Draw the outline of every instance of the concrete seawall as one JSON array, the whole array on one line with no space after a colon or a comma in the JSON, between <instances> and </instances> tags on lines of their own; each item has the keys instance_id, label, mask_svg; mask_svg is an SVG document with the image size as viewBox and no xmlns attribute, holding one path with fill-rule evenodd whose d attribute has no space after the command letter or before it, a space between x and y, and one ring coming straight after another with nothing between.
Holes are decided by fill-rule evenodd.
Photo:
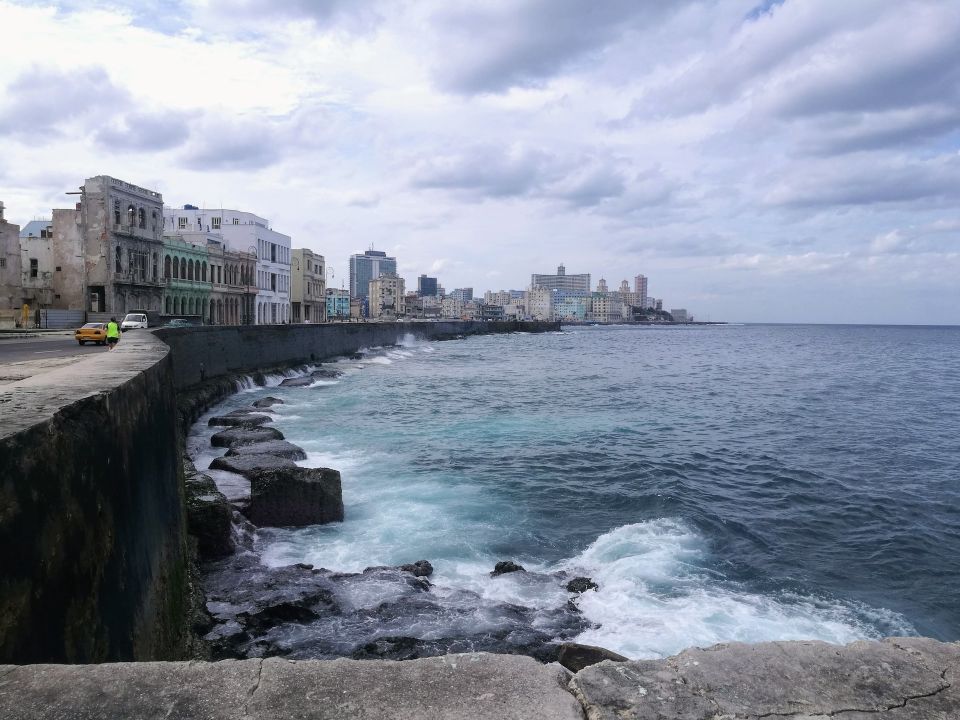
<instances>
[{"instance_id":1,"label":"concrete seawall","mask_svg":"<svg viewBox=\"0 0 960 720\"><path fill-rule=\"evenodd\" d=\"M177 430L177 393L205 379L219 378L228 390L230 374L328 358L365 347L396 343L408 334L434 339L470 334L559 329L553 323L431 322L192 328L128 333L115 351L101 353L65 367L0 387L0 662L89 662L183 658L186 653L189 572L182 469Z\"/></svg>"}]
</instances>

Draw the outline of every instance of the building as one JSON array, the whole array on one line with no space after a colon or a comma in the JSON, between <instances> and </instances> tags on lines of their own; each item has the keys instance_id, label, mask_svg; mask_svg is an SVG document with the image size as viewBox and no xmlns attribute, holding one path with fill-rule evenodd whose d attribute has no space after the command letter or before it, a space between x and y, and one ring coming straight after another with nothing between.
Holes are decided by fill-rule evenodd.
<instances>
[{"instance_id":1,"label":"building","mask_svg":"<svg viewBox=\"0 0 960 720\"><path fill-rule=\"evenodd\" d=\"M348 319L351 315L351 304L349 291L345 289L330 288L326 288L325 292L326 308L326 319L329 321L342 321Z\"/></svg>"},{"instance_id":2,"label":"building","mask_svg":"<svg viewBox=\"0 0 960 720\"><path fill-rule=\"evenodd\" d=\"M79 192L80 200L73 209L55 209L47 237L28 238L21 246L22 271L31 286L25 289L37 302L51 307L106 312L119 317L130 311L161 311L163 300L163 282L159 272L163 246L163 203L162 194L104 175L86 179Z\"/></svg>"},{"instance_id":3,"label":"building","mask_svg":"<svg viewBox=\"0 0 960 720\"><path fill-rule=\"evenodd\" d=\"M211 268L205 233L192 233L196 243L176 233L164 235L163 254L163 313L167 315L180 316L192 316L206 322L210 315L210 298L212 287Z\"/></svg>"},{"instance_id":4,"label":"building","mask_svg":"<svg viewBox=\"0 0 960 720\"><path fill-rule=\"evenodd\" d=\"M533 286L526 292L526 308L527 316L535 320L549 320L553 318L553 291L543 287Z\"/></svg>"},{"instance_id":5,"label":"building","mask_svg":"<svg viewBox=\"0 0 960 720\"><path fill-rule=\"evenodd\" d=\"M601 293L608 293L609 291L607 284L605 279L601 278L598 282L598 286L597 287L596 292Z\"/></svg>"},{"instance_id":6,"label":"building","mask_svg":"<svg viewBox=\"0 0 960 720\"><path fill-rule=\"evenodd\" d=\"M674 322L683 323L692 322L692 318L688 316L688 313L686 309L671 309L669 312L672 317Z\"/></svg>"},{"instance_id":7,"label":"building","mask_svg":"<svg viewBox=\"0 0 960 720\"><path fill-rule=\"evenodd\" d=\"M255 253L228 249L220 238L207 237L207 249L209 258L211 287L208 320L211 324L222 324L226 325L253 324L256 311L256 297L259 291L255 283L257 260Z\"/></svg>"},{"instance_id":8,"label":"building","mask_svg":"<svg viewBox=\"0 0 960 720\"><path fill-rule=\"evenodd\" d=\"M634 281L634 291L639 297L640 306L646 308L647 306L648 284L647 276L641 275L636 275Z\"/></svg>"},{"instance_id":9,"label":"building","mask_svg":"<svg viewBox=\"0 0 960 720\"><path fill-rule=\"evenodd\" d=\"M325 263L324 257L308 249L293 249L292 254L291 275L291 321L297 323L313 323L326 322Z\"/></svg>"},{"instance_id":10,"label":"building","mask_svg":"<svg viewBox=\"0 0 960 720\"><path fill-rule=\"evenodd\" d=\"M421 275L418 279L417 295L420 297L438 297L438 279L434 277L429 277L425 275Z\"/></svg>"},{"instance_id":11,"label":"building","mask_svg":"<svg viewBox=\"0 0 960 720\"><path fill-rule=\"evenodd\" d=\"M368 298L370 281L378 278L384 274L397 274L396 258L388 257L384 251L367 250L362 254L355 254L350 257L349 273L350 295L355 298Z\"/></svg>"},{"instance_id":12,"label":"building","mask_svg":"<svg viewBox=\"0 0 960 720\"><path fill-rule=\"evenodd\" d=\"M375 319L395 319L405 314L405 284L403 278L395 273L381 273L379 277L370 281L368 289L368 317Z\"/></svg>"},{"instance_id":13,"label":"building","mask_svg":"<svg viewBox=\"0 0 960 720\"><path fill-rule=\"evenodd\" d=\"M567 275L565 272L565 268L562 264L558 266L557 275L533 274L531 277L531 286L536 287L542 287L550 290L581 291L589 292L591 288L591 277L589 273L585 274Z\"/></svg>"},{"instance_id":14,"label":"building","mask_svg":"<svg viewBox=\"0 0 960 720\"><path fill-rule=\"evenodd\" d=\"M591 292L587 290L568 291L564 290L554 290L552 295L553 315L554 319L572 321L585 321L592 310L592 302L593 296Z\"/></svg>"},{"instance_id":15,"label":"building","mask_svg":"<svg viewBox=\"0 0 960 720\"><path fill-rule=\"evenodd\" d=\"M290 321L291 258L291 237L272 229L268 220L253 213L229 209L202 209L192 205L185 205L182 209L166 208L163 217L167 232L175 233L196 232L208 233L223 243L224 250L256 255L256 266L253 279L257 290L252 313L254 324L285 323Z\"/></svg>"},{"instance_id":16,"label":"building","mask_svg":"<svg viewBox=\"0 0 960 720\"><path fill-rule=\"evenodd\" d=\"M591 299L591 307L587 315L587 319L596 322L620 322L622 319L622 304L618 297L612 297L612 294L604 292L595 292Z\"/></svg>"},{"instance_id":17,"label":"building","mask_svg":"<svg viewBox=\"0 0 960 720\"><path fill-rule=\"evenodd\" d=\"M462 303L467 303L473 300L473 287L468 288L458 288L453 290L448 296L460 301Z\"/></svg>"},{"instance_id":18,"label":"building","mask_svg":"<svg viewBox=\"0 0 960 720\"><path fill-rule=\"evenodd\" d=\"M20 235L20 226L8 222L4 215L4 204L0 201L0 310L8 310L15 311L21 308L23 298L21 270Z\"/></svg>"},{"instance_id":19,"label":"building","mask_svg":"<svg viewBox=\"0 0 960 720\"><path fill-rule=\"evenodd\" d=\"M488 291L484 292L484 303L487 304L503 307L512 303L515 299L511 291L504 291L502 290L498 292Z\"/></svg>"},{"instance_id":20,"label":"building","mask_svg":"<svg viewBox=\"0 0 960 720\"><path fill-rule=\"evenodd\" d=\"M452 294L444 298L441 303L441 317L446 318L461 319L464 315L464 301L455 296Z\"/></svg>"}]
</instances>

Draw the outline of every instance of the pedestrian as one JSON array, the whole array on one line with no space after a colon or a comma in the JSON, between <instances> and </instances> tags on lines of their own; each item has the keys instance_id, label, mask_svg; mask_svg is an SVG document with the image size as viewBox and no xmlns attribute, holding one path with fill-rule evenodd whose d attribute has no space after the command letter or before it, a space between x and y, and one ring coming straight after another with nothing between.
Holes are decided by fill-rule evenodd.
<instances>
[{"instance_id":1,"label":"pedestrian","mask_svg":"<svg viewBox=\"0 0 960 720\"><path fill-rule=\"evenodd\" d=\"M107 338L106 338L108 350L113 350L119 340L120 332L119 328L114 317L111 317L110 321L107 324Z\"/></svg>"}]
</instances>

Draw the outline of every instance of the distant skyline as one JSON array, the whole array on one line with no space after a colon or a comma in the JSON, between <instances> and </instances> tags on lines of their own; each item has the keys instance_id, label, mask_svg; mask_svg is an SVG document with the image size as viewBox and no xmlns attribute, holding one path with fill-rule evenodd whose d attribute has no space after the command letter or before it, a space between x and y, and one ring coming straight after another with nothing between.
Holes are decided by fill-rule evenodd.
<instances>
[{"instance_id":1,"label":"distant skyline","mask_svg":"<svg viewBox=\"0 0 960 720\"><path fill-rule=\"evenodd\" d=\"M409 283L424 273L448 288L521 289L534 273L553 273L559 264L615 287L641 273L649 278L649 294L706 319L736 321L960 324L960 2L944 1L710 0L520 0L412 2L217 0L69 0L49 2L0 2L0 195L9 221L22 224L74 203L73 192L86 178L104 173L161 192L167 204L234 208L259 214L299 246L325 254L333 288L348 280L348 257L372 247L398 259L398 271Z\"/></svg>"}]
</instances>

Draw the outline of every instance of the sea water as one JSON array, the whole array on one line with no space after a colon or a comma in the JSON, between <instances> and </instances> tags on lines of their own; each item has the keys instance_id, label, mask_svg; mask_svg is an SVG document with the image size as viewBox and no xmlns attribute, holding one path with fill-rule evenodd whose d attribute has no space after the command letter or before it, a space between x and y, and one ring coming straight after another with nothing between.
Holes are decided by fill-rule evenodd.
<instances>
[{"instance_id":1,"label":"sea water","mask_svg":"<svg viewBox=\"0 0 960 720\"><path fill-rule=\"evenodd\" d=\"M272 567L300 563L346 572L429 559L435 569L430 607L385 618L360 611L315 624L287 641L296 656L347 654L366 639L383 635L436 639L498 632L522 614L527 625L551 634L570 598L562 578L590 576L600 587L573 599L583 623L575 639L639 658L666 656L688 646L735 640L820 639L833 642L918 633L952 641L960 633L960 328L730 325L665 327L576 327L557 333L477 336L449 342L425 342L410 335L400 347L367 349L360 358L336 362L343 375L305 388L247 387L217 410L242 407L267 394L282 398L273 425L309 455L300 465L337 468L342 475L345 522L297 529L259 529L254 546L261 562ZM349 610L382 607L397 589L365 582L341 601ZM190 437L190 450L204 468L212 455L202 422ZM228 473L212 473L229 496L242 497L246 483ZM529 571L490 578L494 563L509 558Z\"/></svg>"}]
</instances>

